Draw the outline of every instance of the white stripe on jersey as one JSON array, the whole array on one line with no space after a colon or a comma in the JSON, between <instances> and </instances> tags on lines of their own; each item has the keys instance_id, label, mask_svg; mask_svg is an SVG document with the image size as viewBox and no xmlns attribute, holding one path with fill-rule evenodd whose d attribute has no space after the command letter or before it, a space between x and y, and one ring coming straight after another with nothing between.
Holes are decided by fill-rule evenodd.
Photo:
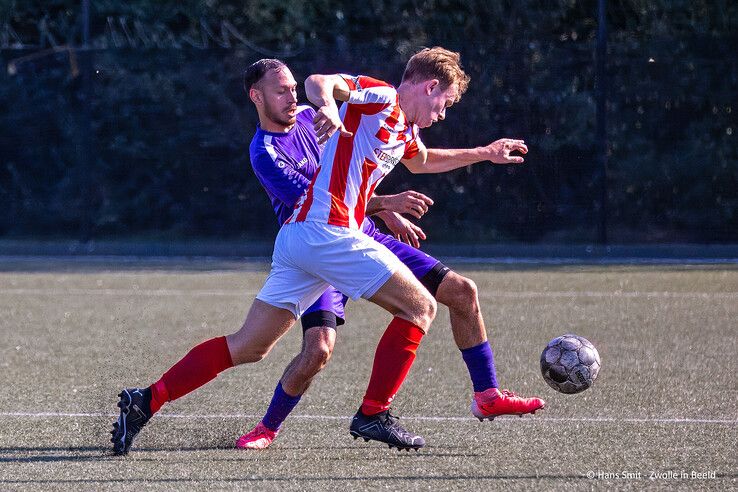
<instances>
[{"instance_id":1,"label":"white stripe on jersey","mask_svg":"<svg viewBox=\"0 0 738 492\"><path fill-rule=\"evenodd\" d=\"M263 140L265 148L267 152L274 162L276 163L278 159L278 156L272 142L272 135L265 135Z\"/></svg>"},{"instance_id":2,"label":"white stripe on jersey","mask_svg":"<svg viewBox=\"0 0 738 492\"><path fill-rule=\"evenodd\" d=\"M307 105L298 105L296 108L296 114L298 114L305 110L313 108L311 106Z\"/></svg>"},{"instance_id":3,"label":"white stripe on jersey","mask_svg":"<svg viewBox=\"0 0 738 492\"><path fill-rule=\"evenodd\" d=\"M395 101L397 93L394 87L387 86L381 87L372 87L370 91L366 89L350 91L348 102L354 104L376 104L374 103L384 104L388 103L393 104Z\"/></svg>"}]
</instances>

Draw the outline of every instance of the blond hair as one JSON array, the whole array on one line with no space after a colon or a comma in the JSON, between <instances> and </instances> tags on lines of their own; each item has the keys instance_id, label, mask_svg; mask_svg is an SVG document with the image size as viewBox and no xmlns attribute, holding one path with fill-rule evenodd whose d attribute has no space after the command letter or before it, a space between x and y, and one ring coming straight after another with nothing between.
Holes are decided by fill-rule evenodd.
<instances>
[{"instance_id":1,"label":"blond hair","mask_svg":"<svg viewBox=\"0 0 738 492\"><path fill-rule=\"evenodd\" d=\"M431 48L424 48L412 56L408 61L401 82L416 83L437 78L444 88L456 83L458 89L457 102L468 88L470 78L463 70L460 60L460 53L451 51L438 46Z\"/></svg>"}]
</instances>

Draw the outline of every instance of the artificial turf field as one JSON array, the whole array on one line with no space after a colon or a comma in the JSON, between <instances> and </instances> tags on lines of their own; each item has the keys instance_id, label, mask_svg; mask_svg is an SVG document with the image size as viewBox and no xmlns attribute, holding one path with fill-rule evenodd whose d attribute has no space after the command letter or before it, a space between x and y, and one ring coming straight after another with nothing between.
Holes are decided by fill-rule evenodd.
<instances>
[{"instance_id":1,"label":"artificial turf field","mask_svg":"<svg viewBox=\"0 0 738 492\"><path fill-rule=\"evenodd\" d=\"M273 446L265 451L239 451L233 447L234 440L258 421L286 364L300 347L301 331L297 325L262 363L229 370L203 388L165 407L139 435L129 456L113 457L108 440L119 389L125 386L150 384L198 341L237 330L269 267L260 261L149 260L145 261L0 258L0 490L40 489L123 490L158 489L365 490L589 489L596 488L730 489L738 487L738 268L734 265L692 266L502 266L447 262L476 281L502 387L547 399L544 413L480 423L468 413L472 385L451 335L447 311L443 307L420 348L414 367L392 406L407 427L425 436L428 445L418 453L392 451L377 442L354 441L348 433L349 420L358 406L369 376L374 348L390 316L364 301L348 304L348 324L340 328L333 359L304 397ZM571 331L588 338L598 347L603 364L596 386L579 395L560 395L548 387L539 374L539 354L549 339ZM716 478L692 478L693 471Z\"/></svg>"}]
</instances>

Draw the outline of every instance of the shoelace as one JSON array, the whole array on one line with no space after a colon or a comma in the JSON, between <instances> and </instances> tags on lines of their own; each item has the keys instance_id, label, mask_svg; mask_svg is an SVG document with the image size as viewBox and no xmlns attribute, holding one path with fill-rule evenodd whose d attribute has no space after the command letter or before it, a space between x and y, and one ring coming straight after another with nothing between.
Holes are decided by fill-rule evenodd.
<instances>
[{"instance_id":1,"label":"shoelace","mask_svg":"<svg viewBox=\"0 0 738 492\"><path fill-rule=\"evenodd\" d=\"M501 392L501 394L507 397L516 397L517 395L512 391L505 389L504 388Z\"/></svg>"},{"instance_id":2,"label":"shoelace","mask_svg":"<svg viewBox=\"0 0 738 492\"><path fill-rule=\"evenodd\" d=\"M386 415L386 419L388 423L392 426L394 426L399 421L400 417L398 416L392 415L390 412L391 409L388 409Z\"/></svg>"},{"instance_id":3,"label":"shoelace","mask_svg":"<svg viewBox=\"0 0 738 492\"><path fill-rule=\"evenodd\" d=\"M397 430L404 439L412 439L413 438L412 434L400 426L398 422L401 417L390 414L390 409L387 409L386 419L389 428Z\"/></svg>"}]
</instances>

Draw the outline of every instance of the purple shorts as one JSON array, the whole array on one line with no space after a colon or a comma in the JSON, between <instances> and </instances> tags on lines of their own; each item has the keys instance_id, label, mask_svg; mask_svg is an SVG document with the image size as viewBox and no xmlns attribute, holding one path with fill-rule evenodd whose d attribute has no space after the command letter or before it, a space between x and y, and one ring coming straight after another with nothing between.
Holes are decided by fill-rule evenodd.
<instances>
[{"instance_id":1,"label":"purple shorts","mask_svg":"<svg viewBox=\"0 0 738 492\"><path fill-rule=\"evenodd\" d=\"M367 219L364 224L363 232L370 236L393 252L429 290L434 295L438 285L449 269L438 260L427 254L380 231L372 221ZM327 288L314 304L307 309L301 318L303 329L318 326L342 325L345 321L345 306L349 298L334 288ZM429 273L434 277L428 280Z\"/></svg>"}]
</instances>

